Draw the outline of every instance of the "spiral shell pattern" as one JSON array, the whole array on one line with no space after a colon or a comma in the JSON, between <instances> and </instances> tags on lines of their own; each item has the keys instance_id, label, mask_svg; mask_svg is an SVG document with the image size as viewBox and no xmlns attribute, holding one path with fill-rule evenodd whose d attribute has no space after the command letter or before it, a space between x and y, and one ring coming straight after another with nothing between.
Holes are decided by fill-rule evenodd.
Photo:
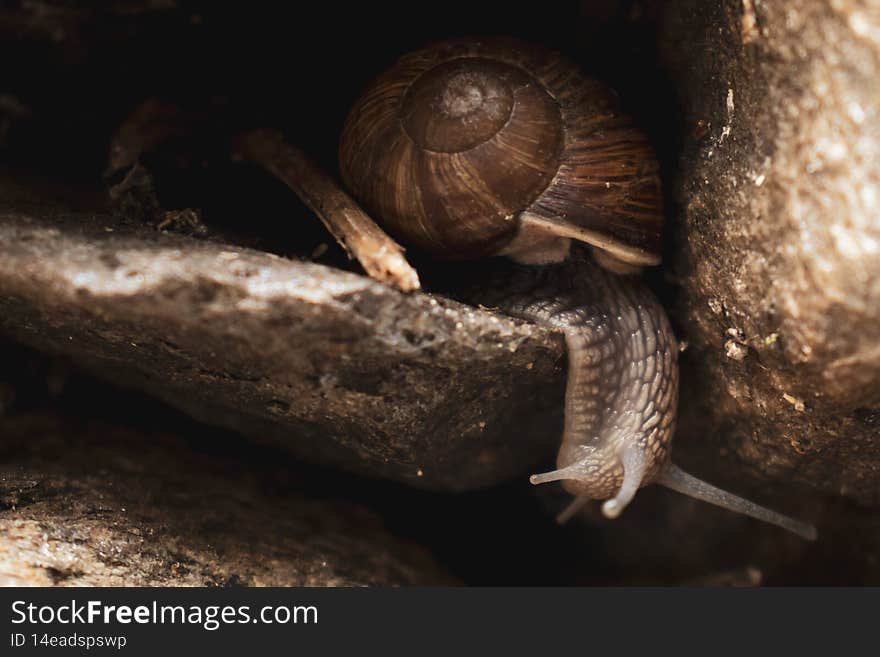
<instances>
[{"instance_id":1,"label":"spiral shell pattern","mask_svg":"<svg viewBox=\"0 0 880 657\"><path fill-rule=\"evenodd\" d=\"M614 94L598 82L586 77L564 57L510 39L446 41L405 56L370 85L349 114L340 142L340 162L343 179L351 191L388 230L404 242L453 259L497 254L516 234L520 217L527 213L595 245L620 244L637 255L638 265L658 261L662 211L657 162L649 143L617 109Z\"/></svg>"}]
</instances>

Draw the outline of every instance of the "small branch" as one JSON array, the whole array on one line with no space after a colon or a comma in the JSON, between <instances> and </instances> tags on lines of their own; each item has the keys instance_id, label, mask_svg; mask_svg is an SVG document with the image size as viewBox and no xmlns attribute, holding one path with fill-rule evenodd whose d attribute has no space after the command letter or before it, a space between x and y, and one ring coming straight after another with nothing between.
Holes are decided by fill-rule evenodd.
<instances>
[{"instance_id":1,"label":"small branch","mask_svg":"<svg viewBox=\"0 0 880 657\"><path fill-rule=\"evenodd\" d=\"M237 138L236 151L242 156L260 165L289 186L310 209L317 214L328 230L351 257L356 258L369 276L405 291L418 290L420 286L418 275L403 255L404 249L383 231L335 181L312 163L302 151L286 142L280 133L268 130L255 130Z\"/></svg>"}]
</instances>

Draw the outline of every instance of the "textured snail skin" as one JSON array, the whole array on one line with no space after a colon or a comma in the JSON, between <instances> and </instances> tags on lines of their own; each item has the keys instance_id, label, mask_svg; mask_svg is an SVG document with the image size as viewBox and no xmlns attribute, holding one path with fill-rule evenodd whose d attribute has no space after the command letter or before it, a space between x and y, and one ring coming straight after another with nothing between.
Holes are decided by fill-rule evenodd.
<instances>
[{"instance_id":1,"label":"textured snail skin","mask_svg":"<svg viewBox=\"0 0 880 657\"><path fill-rule=\"evenodd\" d=\"M531 476L534 484L561 480L563 487L577 498L559 518L562 522L591 500L605 500L602 510L610 519L618 516L642 486L655 482L687 495L781 527L811 541L817 537L815 528L722 490L696 478L671 463L671 441L675 430L678 395L678 345L662 306L637 276L618 276L595 264L592 258L575 249L571 260L561 265L530 269L511 276L491 301L508 314L563 330L568 354L564 433L555 471Z\"/></svg>"},{"instance_id":2,"label":"textured snail skin","mask_svg":"<svg viewBox=\"0 0 880 657\"><path fill-rule=\"evenodd\" d=\"M546 475L543 480L563 479L563 486L574 495L603 500L619 495L625 482L638 486L653 481L670 457L670 445L675 427L678 390L677 342L661 305L648 288L633 276L616 276L593 263L590 257L581 257L577 263L538 269L524 281L506 289L499 305L508 314L558 328L565 333L568 357L564 434L554 476Z\"/></svg>"}]
</instances>

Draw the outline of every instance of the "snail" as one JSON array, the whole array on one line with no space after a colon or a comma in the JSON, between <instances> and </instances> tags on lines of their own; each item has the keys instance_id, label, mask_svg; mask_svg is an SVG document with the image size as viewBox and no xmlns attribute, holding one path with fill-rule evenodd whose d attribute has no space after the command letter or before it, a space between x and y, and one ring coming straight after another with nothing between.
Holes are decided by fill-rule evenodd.
<instances>
[{"instance_id":1,"label":"snail","mask_svg":"<svg viewBox=\"0 0 880 657\"><path fill-rule=\"evenodd\" d=\"M563 522L591 500L601 500L604 516L617 518L641 487L653 483L782 527L812 541L816 529L719 489L684 472L670 461L678 398L678 344L662 306L636 276L642 267L659 264L663 212L659 167L649 142L617 108L614 94L562 56L510 39L467 39L439 43L404 56L368 87L350 111L341 135L339 153L342 179L355 198L400 241L449 259L502 255L524 264L549 266L534 285L507 292L502 307L511 315L557 327L564 332L568 358L564 429L556 470L531 476L533 485L558 480L576 498L559 517ZM577 276L570 276L551 266L570 258L572 241L587 245L588 257L577 255ZM555 279L568 277L568 285L560 287Z\"/></svg>"}]
</instances>

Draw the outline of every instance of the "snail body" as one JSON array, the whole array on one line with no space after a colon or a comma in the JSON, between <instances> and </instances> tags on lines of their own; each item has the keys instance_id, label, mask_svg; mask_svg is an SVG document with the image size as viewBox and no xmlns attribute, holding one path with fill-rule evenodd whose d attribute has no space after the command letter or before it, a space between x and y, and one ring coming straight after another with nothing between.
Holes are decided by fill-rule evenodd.
<instances>
[{"instance_id":1,"label":"snail body","mask_svg":"<svg viewBox=\"0 0 880 657\"><path fill-rule=\"evenodd\" d=\"M570 263L546 267L490 294L489 302L512 315L561 329L565 336L568 358L564 430L555 470L530 477L534 485L558 480L576 499L557 517L562 523L592 500L604 500L602 510L605 517L616 518L632 500L639 488L654 483L724 508L779 526L811 541L817 537L815 528L718 488L679 469L670 459L677 412L679 374L677 358L680 350L664 310L650 290L634 275L617 275L596 264L591 257L575 252Z\"/></svg>"},{"instance_id":2,"label":"snail body","mask_svg":"<svg viewBox=\"0 0 880 657\"><path fill-rule=\"evenodd\" d=\"M559 518L564 520L591 500L603 500L604 515L617 518L641 486L658 483L703 500L773 523L812 540L816 529L714 487L683 472L669 461L678 400L678 345L662 306L635 275L640 267L660 263L662 207L658 164L648 141L616 107L614 94L562 57L512 40L461 40L438 44L405 56L370 85L351 110L340 141L340 166L343 179L354 196L401 241L450 259L505 255L522 264L552 265L537 270L530 283L499 291L498 305L509 314L562 329L569 358L565 408L565 427L556 470L530 477L535 484L559 480L576 499ZM569 258L572 240L589 245L592 256L575 255L577 270L553 265Z\"/></svg>"},{"instance_id":3,"label":"snail body","mask_svg":"<svg viewBox=\"0 0 880 657\"><path fill-rule=\"evenodd\" d=\"M616 515L615 508L622 510L640 486L656 480L668 462L675 425L678 390L678 346L661 305L636 276L618 276L596 265L589 257L573 254L574 263L542 269L541 273L523 277L525 283L504 289L501 299L490 298L507 313L560 329L565 334L568 362L563 438L557 459L557 471L531 477L534 484L561 479L564 488L579 498L614 501L604 507L606 514Z\"/></svg>"}]
</instances>

